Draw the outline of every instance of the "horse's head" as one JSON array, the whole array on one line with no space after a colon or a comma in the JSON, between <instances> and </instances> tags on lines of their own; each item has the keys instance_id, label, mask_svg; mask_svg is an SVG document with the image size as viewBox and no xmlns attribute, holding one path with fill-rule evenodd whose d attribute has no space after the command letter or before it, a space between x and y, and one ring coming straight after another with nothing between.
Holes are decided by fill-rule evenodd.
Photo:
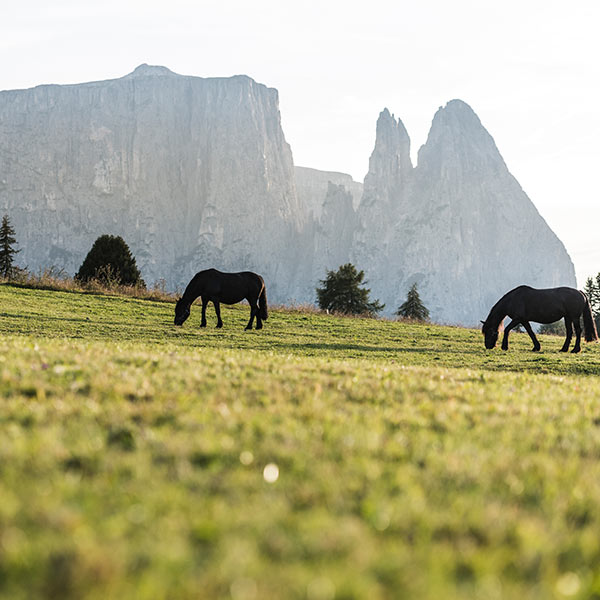
<instances>
[{"instance_id":1,"label":"horse's head","mask_svg":"<svg viewBox=\"0 0 600 600\"><path fill-rule=\"evenodd\" d=\"M174 325L180 326L186 321L190 314L190 304L186 302L182 298L177 301L175 308L175 314Z\"/></svg>"},{"instance_id":2,"label":"horse's head","mask_svg":"<svg viewBox=\"0 0 600 600\"><path fill-rule=\"evenodd\" d=\"M484 336L484 342L486 349L493 349L496 345L499 336L499 332L501 328L502 323L497 327L494 328L488 321L481 321L483 325L482 326L482 332Z\"/></svg>"}]
</instances>

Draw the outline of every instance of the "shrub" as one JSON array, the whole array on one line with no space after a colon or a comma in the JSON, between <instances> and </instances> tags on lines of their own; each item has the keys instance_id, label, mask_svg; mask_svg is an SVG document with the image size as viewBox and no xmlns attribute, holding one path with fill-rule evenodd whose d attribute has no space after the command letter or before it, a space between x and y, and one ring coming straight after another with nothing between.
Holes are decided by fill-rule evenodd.
<instances>
[{"instance_id":1,"label":"shrub","mask_svg":"<svg viewBox=\"0 0 600 600\"><path fill-rule=\"evenodd\" d=\"M145 284L136 265L135 259L132 255L128 246L120 236L101 235L94 243L75 277L77 281L86 282L95 279L108 286L123 285L139 286L145 288Z\"/></svg>"}]
</instances>

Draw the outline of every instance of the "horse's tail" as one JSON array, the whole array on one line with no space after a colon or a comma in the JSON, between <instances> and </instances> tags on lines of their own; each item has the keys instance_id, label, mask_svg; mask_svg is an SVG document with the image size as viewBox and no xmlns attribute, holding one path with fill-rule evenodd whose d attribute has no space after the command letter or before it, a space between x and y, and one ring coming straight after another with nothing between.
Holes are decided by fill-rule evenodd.
<instances>
[{"instance_id":1,"label":"horse's tail","mask_svg":"<svg viewBox=\"0 0 600 600\"><path fill-rule=\"evenodd\" d=\"M589 299L584 293L585 305L583 311L583 319L585 340L589 342L598 340L598 336L595 323L593 316Z\"/></svg>"},{"instance_id":2,"label":"horse's tail","mask_svg":"<svg viewBox=\"0 0 600 600\"><path fill-rule=\"evenodd\" d=\"M259 297L258 301L259 309L259 314L261 319L265 321L268 317L267 296L266 295L266 287L262 281L262 288Z\"/></svg>"}]
</instances>

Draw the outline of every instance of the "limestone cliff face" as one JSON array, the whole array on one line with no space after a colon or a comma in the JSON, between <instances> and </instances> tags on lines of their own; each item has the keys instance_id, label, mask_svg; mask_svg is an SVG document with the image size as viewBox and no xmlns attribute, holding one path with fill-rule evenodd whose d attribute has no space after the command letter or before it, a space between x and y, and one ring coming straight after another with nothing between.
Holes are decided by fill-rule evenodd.
<instances>
[{"instance_id":1,"label":"limestone cliff face","mask_svg":"<svg viewBox=\"0 0 600 600\"><path fill-rule=\"evenodd\" d=\"M325 277L327 270L335 270L341 265L350 261L355 233L358 224L356 210L362 196L363 185L353 180L351 176L343 173L321 171L302 167L295 167L296 185L299 201L308 214L308 225L304 228L306 249L302 262L307 268L305 274L305 293L299 297L303 302L315 302L315 289Z\"/></svg>"},{"instance_id":2,"label":"limestone cliff face","mask_svg":"<svg viewBox=\"0 0 600 600\"><path fill-rule=\"evenodd\" d=\"M365 271L369 286L374 293L374 299L379 295L389 297L394 293L390 291L403 276L398 257L394 255L396 240L401 221L406 213L406 207L413 181L413 168L410 157L410 140L404 124L386 109L380 113L377 123L375 147L369 161L369 171L365 178L363 195L357 213L358 225L354 240L352 256L358 268ZM390 304L386 303L388 312L393 310Z\"/></svg>"},{"instance_id":3,"label":"limestone cliff face","mask_svg":"<svg viewBox=\"0 0 600 600\"><path fill-rule=\"evenodd\" d=\"M355 211L361 200L363 192L363 184L359 182L354 181L350 175L343 173L317 170L317 169L296 166L294 167L296 187L299 203L303 206L309 217L311 216L317 220L321 218L330 183L331 184L344 187L352 196L352 206Z\"/></svg>"},{"instance_id":4,"label":"limestone cliff face","mask_svg":"<svg viewBox=\"0 0 600 600\"><path fill-rule=\"evenodd\" d=\"M292 154L281 129L277 92L245 76L206 79L176 75L164 67L142 66L126 77L108 81L0 92L0 212L9 214L20 244L19 264L32 270L57 265L74 275L99 234L121 235L129 245L148 284L163 278L170 289L182 288L197 271L211 266L228 271L253 270L264 275L272 302L315 302L315 288L326 272L350 261L365 272L374 297L386 303L387 314L393 314L414 281L434 320L474 325L503 293L520 283L540 287L575 285L574 268L564 248L508 170L493 141L470 107L455 99L435 114L427 142L420 150L416 168L410 162L410 140L402 122L384 109L378 118L376 141L364 186L347 175L293 167Z\"/></svg>"},{"instance_id":5,"label":"limestone cliff face","mask_svg":"<svg viewBox=\"0 0 600 600\"><path fill-rule=\"evenodd\" d=\"M507 168L493 140L471 108L462 101L453 100L436 113L426 144L419 150L418 165L399 188L395 178L379 178L377 186L370 192L368 206L370 211L392 215L387 228L377 236L387 240L387 262L376 260L369 273L373 294L394 309L403 301L410 286L416 281L421 296L436 321L471 324L486 317L491 306L503 293L520 284L544 287L576 284L573 265L563 245L548 226ZM361 269L377 251L376 245L356 247L355 261ZM402 207L400 211L390 207L390 197L397 198Z\"/></svg>"},{"instance_id":6,"label":"limestone cliff face","mask_svg":"<svg viewBox=\"0 0 600 600\"><path fill-rule=\"evenodd\" d=\"M299 249L296 240L307 216L299 206L295 190L292 156L281 129L277 93L245 76L209 79L179 76L165 68L142 65L129 75L117 80L66 86L48 86L0 93L0 208L9 213L20 238L20 262L34 269L55 264L74 274L97 236L104 233L121 235L129 245L147 282L164 278L170 287L181 286L197 271L214 265L224 270L256 270L266 276L276 297L298 294L298 283L294 270Z\"/></svg>"}]
</instances>

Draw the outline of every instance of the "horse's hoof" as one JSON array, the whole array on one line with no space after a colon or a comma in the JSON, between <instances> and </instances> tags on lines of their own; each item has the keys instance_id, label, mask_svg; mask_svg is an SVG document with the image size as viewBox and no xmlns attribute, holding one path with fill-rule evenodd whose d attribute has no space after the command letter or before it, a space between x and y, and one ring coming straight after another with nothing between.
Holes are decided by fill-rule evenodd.
<instances>
[{"instance_id":1,"label":"horse's hoof","mask_svg":"<svg viewBox=\"0 0 600 600\"><path fill-rule=\"evenodd\" d=\"M532 352L539 352L541 349L541 347L534 347L533 349L532 347Z\"/></svg>"},{"instance_id":2,"label":"horse's hoof","mask_svg":"<svg viewBox=\"0 0 600 600\"><path fill-rule=\"evenodd\" d=\"M247 326L243 329L246 331L248 331L252 329L251 327Z\"/></svg>"},{"instance_id":3,"label":"horse's hoof","mask_svg":"<svg viewBox=\"0 0 600 600\"><path fill-rule=\"evenodd\" d=\"M257 325L256 328L258 330L262 329L264 327L261 325Z\"/></svg>"},{"instance_id":4,"label":"horse's hoof","mask_svg":"<svg viewBox=\"0 0 600 600\"><path fill-rule=\"evenodd\" d=\"M205 323L201 323L200 327L203 328L204 328L208 325Z\"/></svg>"},{"instance_id":5,"label":"horse's hoof","mask_svg":"<svg viewBox=\"0 0 600 600\"><path fill-rule=\"evenodd\" d=\"M219 329L223 327L223 324L217 324L216 327L217 328Z\"/></svg>"},{"instance_id":6,"label":"horse's hoof","mask_svg":"<svg viewBox=\"0 0 600 600\"><path fill-rule=\"evenodd\" d=\"M572 348L574 349L570 352L573 353L578 353L582 350L579 348Z\"/></svg>"},{"instance_id":7,"label":"horse's hoof","mask_svg":"<svg viewBox=\"0 0 600 600\"><path fill-rule=\"evenodd\" d=\"M560 352L564 352L562 353L568 352L568 348L562 348L558 351Z\"/></svg>"}]
</instances>

